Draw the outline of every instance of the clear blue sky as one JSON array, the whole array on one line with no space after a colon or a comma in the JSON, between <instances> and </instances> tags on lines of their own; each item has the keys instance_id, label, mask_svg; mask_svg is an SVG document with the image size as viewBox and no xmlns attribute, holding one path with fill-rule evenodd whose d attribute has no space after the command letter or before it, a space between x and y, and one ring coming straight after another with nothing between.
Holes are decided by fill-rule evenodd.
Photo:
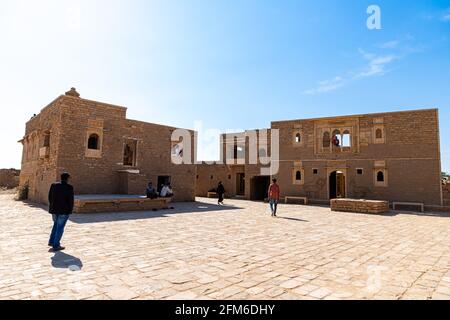
<instances>
[{"instance_id":1,"label":"clear blue sky","mask_svg":"<svg viewBox=\"0 0 450 320\"><path fill-rule=\"evenodd\" d=\"M450 106L450 1L375 1L353 0L285 1L199 1L46 1L3 1L0 16L0 71L2 156L0 160L0 167L20 167L21 149L17 142L23 134L25 121L60 94L75 85L83 97L127 106L129 118L184 127L193 128L195 121L203 121L203 127L223 130L268 127L271 120L315 117L436 107L440 109L442 158L443 169L450 172L450 124ZM382 30L371 30L366 27L367 7L372 4L380 5L382 15Z\"/></svg>"}]
</instances>

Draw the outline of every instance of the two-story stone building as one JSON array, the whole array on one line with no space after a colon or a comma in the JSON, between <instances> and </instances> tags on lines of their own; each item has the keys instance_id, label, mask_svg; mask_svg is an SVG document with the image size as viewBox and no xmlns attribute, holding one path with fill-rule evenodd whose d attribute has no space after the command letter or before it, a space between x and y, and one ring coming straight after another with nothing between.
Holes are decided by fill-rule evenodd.
<instances>
[{"instance_id":1,"label":"two-story stone building","mask_svg":"<svg viewBox=\"0 0 450 320\"><path fill-rule=\"evenodd\" d=\"M391 202L417 202L433 206L442 206L442 195L438 109L422 110L299 120L282 121L272 122L270 132L279 131L279 170L274 176L278 178L281 189L282 196L298 196L307 197L311 202L326 203L331 199L340 197L387 200ZM248 154L252 144L247 133L236 133L240 140L235 143L243 152L239 155L233 155L236 163L226 162L226 151L222 152L222 164L210 165L203 164L198 166L197 175L197 195L204 195L207 190L214 187L218 180L223 180L229 196L241 195L248 199L262 199L266 197L266 189L271 177L261 175L260 170L263 164L249 164ZM266 157L266 152L270 153L270 142L268 150L258 148L258 153ZM222 150L226 149L226 139L223 138ZM245 159L241 164L237 163L238 158Z\"/></svg>"},{"instance_id":2,"label":"two-story stone building","mask_svg":"<svg viewBox=\"0 0 450 320\"><path fill-rule=\"evenodd\" d=\"M195 164L195 132L188 130L190 141L173 141L172 134L176 128L127 119L124 107L84 99L73 89L52 102L26 124L26 131L23 140L23 155L20 185L29 185L29 199L45 203L50 184L58 179L61 172L68 171L72 174L72 182L78 195L95 194L144 194L148 180L156 185L171 182L175 193L174 201L194 201L196 196L205 196L219 181L223 182L228 196L239 196L246 199L259 200L266 198L271 177L278 177L282 195L307 197L313 203L328 203L330 199L343 197L406 202L418 202L430 206L441 206L443 202L441 175L438 109L435 109L272 122L270 129L252 130L221 137L221 164ZM183 143L190 152L189 164L175 164L172 158L174 151L178 153L183 150Z\"/></svg>"},{"instance_id":3,"label":"two-story stone building","mask_svg":"<svg viewBox=\"0 0 450 320\"><path fill-rule=\"evenodd\" d=\"M66 170L71 173L76 195L95 194L145 194L146 185L150 181L159 186L163 183L170 182L174 190L174 201L193 201L195 197L195 181L196 169L193 158L190 164L174 165L171 160L171 152L173 148L172 133L176 128L127 119L126 114L127 109L123 107L80 98L76 90L72 89L64 95L58 97L27 123L25 135L21 141L23 145L22 170L20 177L20 184L29 186L29 199L46 204L49 187L53 182L58 180L61 173ZM194 135L191 130L193 147Z\"/></svg>"}]
</instances>

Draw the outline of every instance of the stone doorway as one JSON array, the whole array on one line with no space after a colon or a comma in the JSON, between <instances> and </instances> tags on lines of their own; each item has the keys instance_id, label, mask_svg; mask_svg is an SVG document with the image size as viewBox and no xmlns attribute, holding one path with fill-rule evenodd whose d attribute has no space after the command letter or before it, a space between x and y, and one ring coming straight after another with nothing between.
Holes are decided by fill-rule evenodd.
<instances>
[{"instance_id":1,"label":"stone doorway","mask_svg":"<svg viewBox=\"0 0 450 320\"><path fill-rule=\"evenodd\" d=\"M157 181L157 192L160 193L164 185L171 184L171 176L158 176Z\"/></svg>"},{"instance_id":2,"label":"stone doorway","mask_svg":"<svg viewBox=\"0 0 450 320\"><path fill-rule=\"evenodd\" d=\"M264 201L267 197L268 199L268 190L270 183L270 176L257 176L252 179L251 184L251 200L262 201Z\"/></svg>"},{"instance_id":3,"label":"stone doorway","mask_svg":"<svg viewBox=\"0 0 450 320\"><path fill-rule=\"evenodd\" d=\"M329 198L332 199L341 198L345 198L346 196L346 180L345 173L341 171L334 171L330 174L329 179Z\"/></svg>"},{"instance_id":4,"label":"stone doorway","mask_svg":"<svg viewBox=\"0 0 450 320\"><path fill-rule=\"evenodd\" d=\"M240 196L244 196L245 194L245 173L237 173L236 176L236 195Z\"/></svg>"}]
</instances>

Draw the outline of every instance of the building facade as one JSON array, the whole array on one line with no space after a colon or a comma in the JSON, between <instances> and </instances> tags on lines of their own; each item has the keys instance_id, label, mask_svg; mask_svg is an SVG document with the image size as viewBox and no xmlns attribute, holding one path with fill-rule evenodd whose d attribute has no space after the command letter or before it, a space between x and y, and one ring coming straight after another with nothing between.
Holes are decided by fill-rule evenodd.
<instances>
[{"instance_id":1,"label":"building facade","mask_svg":"<svg viewBox=\"0 0 450 320\"><path fill-rule=\"evenodd\" d=\"M248 156L252 147L252 139L245 133L239 133L240 141L231 141L245 151L240 155L233 155L233 159L244 158L244 164L226 163L226 152L222 152L222 164L210 165L203 164L198 167L197 178L197 196L204 196L207 189L212 188L219 179L224 182L229 196L242 195L248 199L258 200L267 197L266 188L272 176L276 177L280 185L282 196L299 196L306 197L313 203L327 203L334 198L348 198L382 200L393 202L416 202L431 206L443 206L441 174L438 109L360 115L315 119L282 121L272 122L269 136L276 130L279 135L279 159L271 162L279 161L279 169L275 175L261 175L260 170L263 164L250 164ZM258 153L269 153L273 157L270 148L261 150L260 146L265 144L260 141L258 145ZM222 138L222 149L231 142Z\"/></svg>"},{"instance_id":2,"label":"building facade","mask_svg":"<svg viewBox=\"0 0 450 320\"><path fill-rule=\"evenodd\" d=\"M27 123L24 138L20 141L23 145L22 168L20 175L20 185L29 187L29 199L46 204L49 186L65 171L70 171L76 194L144 194L146 185L151 180L155 186L170 182L175 192L174 201L194 201L196 196L204 196L222 180L228 196L260 201L267 197L267 189L271 179L277 178L281 188L281 197L290 196L307 197L311 203L326 203L335 198L350 198L422 203L429 206L442 206L444 202L441 172L438 109L434 109L272 122L270 129L251 130L221 136L221 160L213 164L195 164L196 133L187 129L188 137L174 140L176 128L127 119L124 107L84 99L73 89L52 102ZM183 154L183 165L173 161L174 154Z\"/></svg>"},{"instance_id":3,"label":"building facade","mask_svg":"<svg viewBox=\"0 0 450 320\"><path fill-rule=\"evenodd\" d=\"M172 141L172 133L176 128L126 119L126 108L118 106L80 98L76 90L72 89L64 95L58 97L27 123L24 138L20 141L23 145L22 168L20 176L20 185L28 185L29 200L46 203L49 187L53 182L58 180L61 173L67 170L71 175L75 191L77 195L94 194L145 194L147 182L152 181L155 186L170 182L175 192L174 201L194 201L196 168L193 160L188 164L175 165L172 161L172 152L178 141ZM194 146L194 133L190 131L192 139L190 146Z\"/></svg>"}]
</instances>

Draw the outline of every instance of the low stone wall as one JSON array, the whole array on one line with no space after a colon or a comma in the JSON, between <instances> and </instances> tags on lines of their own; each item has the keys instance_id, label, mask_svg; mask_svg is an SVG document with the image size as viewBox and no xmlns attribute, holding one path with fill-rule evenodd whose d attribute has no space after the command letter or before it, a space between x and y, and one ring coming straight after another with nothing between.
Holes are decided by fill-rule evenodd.
<instances>
[{"instance_id":1,"label":"low stone wall","mask_svg":"<svg viewBox=\"0 0 450 320\"><path fill-rule=\"evenodd\" d=\"M349 199L332 199L331 202L331 211L348 212L362 213L379 214L389 212L389 202L387 201L362 200Z\"/></svg>"},{"instance_id":2,"label":"low stone wall","mask_svg":"<svg viewBox=\"0 0 450 320\"><path fill-rule=\"evenodd\" d=\"M0 169L0 187L11 189L16 187L20 184L19 183L20 170L12 169Z\"/></svg>"},{"instance_id":3,"label":"low stone wall","mask_svg":"<svg viewBox=\"0 0 450 320\"><path fill-rule=\"evenodd\" d=\"M118 212L141 211L147 211L157 209L167 209L171 199L169 198L148 199L146 198L130 198L126 199L114 199L104 200L100 199L84 200L76 199L74 205L74 213L101 213Z\"/></svg>"},{"instance_id":4,"label":"low stone wall","mask_svg":"<svg viewBox=\"0 0 450 320\"><path fill-rule=\"evenodd\" d=\"M150 180L145 175L134 172L122 171L119 174L119 193L133 195L140 194L144 195L146 192L147 185Z\"/></svg>"}]
</instances>

